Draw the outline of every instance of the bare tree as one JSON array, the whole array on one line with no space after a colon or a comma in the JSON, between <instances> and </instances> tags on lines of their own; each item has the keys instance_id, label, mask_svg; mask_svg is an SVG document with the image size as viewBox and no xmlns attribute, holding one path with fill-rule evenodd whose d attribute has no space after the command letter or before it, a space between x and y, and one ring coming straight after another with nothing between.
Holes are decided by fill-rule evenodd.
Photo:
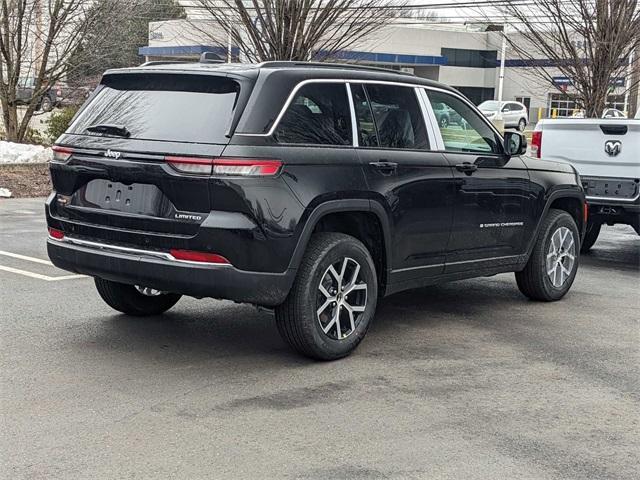
<instances>
[{"instance_id":1,"label":"bare tree","mask_svg":"<svg viewBox=\"0 0 640 480\"><path fill-rule=\"evenodd\" d=\"M535 2L518 2L513 0L498 8L508 19L515 33L507 35L508 44L524 62L529 67L543 80L555 86L561 91L565 91L553 77L559 73L570 80L572 88L565 92L583 106L588 117L598 117L606 106L608 95L620 77L626 77L626 89L634 88L628 72L629 57L640 45L640 14L637 0L539 0Z\"/></svg>"},{"instance_id":2,"label":"bare tree","mask_svg":"<svg viewBox=\"0 0 640 480\"><path fill-rule=\"evenodd\" d=\"M114 23L135 13L136 0L122 1L119 9L113 9L112 3L89 0L0 0L0 105L7 140L21 142L25 137L31 120L48 89L67 74L72 67L68 62L70 56L85 44L90 32L94 42L108 42L109 28L105 28L105 18ZM20 99L18 94L19 78L28 76L34 78L30 98ZM19 99L27 104L20 117L18 110Z\"/></svg>"},{"instance_id":3,"label":"bare tree","mask_svg":"<svg viewBox=\"0 0 640 480\"><path fill-rule=\"evenodd\" d=\"M288 60L297 61L314 59L319 60L330 58L342 51L354 46L365 37L372 34L402 13L405 2L380 0L214 0L193 0L197 7L207 14L211 20L208 27L206 22L194 22L194 26L218 45L226 46L228 41L239 47L242 55L250 61Z\"/></svg>"}]
</instances>

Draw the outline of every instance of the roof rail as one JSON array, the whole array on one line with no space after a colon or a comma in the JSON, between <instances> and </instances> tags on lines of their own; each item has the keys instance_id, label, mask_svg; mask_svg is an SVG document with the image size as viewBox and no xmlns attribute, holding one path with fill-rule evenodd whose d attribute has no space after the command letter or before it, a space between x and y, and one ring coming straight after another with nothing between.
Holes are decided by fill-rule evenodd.
<instances>
[{"instance_id":1,"label":"roof rail","mask_svg":"<svg viewBox=\"0 0 640 480\"><path fill-rule=\"evenodd\" d=\"M301 67L336 68L370 71L374 71L404 75L415 76L413 73L399 71L388 68L379 67L348 63L316 62L284 61L265 61L257 65L260 67Z\"/></svg>"}]
</instances>

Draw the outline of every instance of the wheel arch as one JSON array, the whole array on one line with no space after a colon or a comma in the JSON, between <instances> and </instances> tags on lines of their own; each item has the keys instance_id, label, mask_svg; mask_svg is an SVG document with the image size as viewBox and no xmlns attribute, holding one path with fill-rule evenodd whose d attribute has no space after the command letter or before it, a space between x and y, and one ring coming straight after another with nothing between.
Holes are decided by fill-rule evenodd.
<instances>
[{"instance_id":1,"label":"wheel arch","mask_svg":"<svg viewBox=\"0 0 640 480\"><path fill-rule=\"evenodd\" d=\"M391 246L389 221L385 210L379 203L365 199L346 199L342 200L333 200L322 203L313 209L306 220L293 254L289 269L298 269L312 235L317 232L338 232L350 235L361 241L369 250L376 266L379 283L379 295L384 295L384 291L387 284L391 263Z\"/></svg>"},{"instance_id":2,"label":"wheel arch","mask_svg":"<svg viewBox=\"0 0 640 480\"><path fill-rule=\"evenodd\" d=\"M577 189L563 189L552 192L547 199L542 214L538 220L536 227L528 246L527 251L527 259L532 251L536 241L542 224L550 209L556 209L563 210L570 214L576 222L581 240L584 236L586 225L584 218L584 206L586 203L583 192Z\"/></svg>"}]
</instances>

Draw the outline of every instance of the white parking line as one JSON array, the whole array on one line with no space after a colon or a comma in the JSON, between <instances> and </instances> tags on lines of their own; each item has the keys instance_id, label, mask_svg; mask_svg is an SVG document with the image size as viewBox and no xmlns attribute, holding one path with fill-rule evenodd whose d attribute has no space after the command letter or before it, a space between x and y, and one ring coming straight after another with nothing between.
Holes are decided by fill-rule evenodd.
<instances>
[{"instance_id":1,"label":"white parking line","mask_svg":"<svg viewBox=\"0 0 640 480\"><path fill-rule=\"evenodd\" d=\"M37 279L47 281L55 281L68 280L82 278L87 277L84 275L68 275L53 277L45 275L35 273L11 267L0 265L0 270L18 274Z\"/></svg>"},{"instance_id":2,"label":"white parking line","mask_svg":"<svg viewBox=\"0 0 640 480\"><path fill-rule=\"evenodd\" d=\"M19 254L14 253L0 250L0 255L2 255L22 260L30 261L36 263L52 266L53 265L50 261L37 258Z\"/></svg>"}]
</instances>

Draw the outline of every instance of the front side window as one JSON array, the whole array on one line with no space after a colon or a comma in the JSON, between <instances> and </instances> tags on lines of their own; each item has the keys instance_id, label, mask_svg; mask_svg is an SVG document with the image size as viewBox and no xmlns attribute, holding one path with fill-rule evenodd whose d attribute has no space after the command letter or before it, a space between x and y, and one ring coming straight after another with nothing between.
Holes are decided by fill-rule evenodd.
<instances>
[{"instance_id":1,"label":"front side window","mask_svg":"<svg viewBox=\"0 0 640 480\"><path fill-rule=\"evenodd\" d=\"M465 102L452 95L435 91L427 91L428 98L437 116L437 109L442 108L440 104L445 105L456 118L456 122L437 122L443 138L446 151L457 152L484 153L500 153L500 145L496 133L480 116L474 109Z\"/></svg>"},{"instance_id":2,"label":"front side window","mask_svg":"<svg viewBox=\"0 0 640 480\"><path fill-rule=\"evenodd\" d=\"M352 145L352 129L345 83L311 83L301 87L279 123L274 135L276 140L281 143L300 144L341 145Z\"/></svg>"},{"instance_id":3,"label":"front side window","mask_svg":"<svg viewBox=\"0 0 640 480\"><path fill-rule=\"evenodd\" d=\"M399 149L428 149L429 147L424 120L415 92L413 88L391 85L367 84L363 86L366 90L377 129L377 137L380 147Z\"/></svg>"}]
</instances>

